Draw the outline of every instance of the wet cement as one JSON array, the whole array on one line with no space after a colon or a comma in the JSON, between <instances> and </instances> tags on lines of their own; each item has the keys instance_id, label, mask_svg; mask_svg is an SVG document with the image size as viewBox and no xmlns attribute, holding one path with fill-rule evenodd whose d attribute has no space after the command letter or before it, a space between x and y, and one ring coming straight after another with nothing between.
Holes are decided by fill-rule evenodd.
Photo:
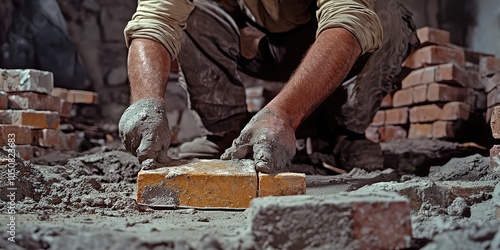
<instances>
[{"instance_id":1,"label":"wet cement","mask_svg":"<svg viewBox=\"0 0 500 250\"><path fill-rule=\"evenodd\" d=\"M135 179L140 167L136 158L123 151L111 151L107 148L93 149L91 154L76 156L60 154L37 160L33 163L16 160L16 168L18 172L16 200L16 244L7 240L9 236L6 230L1 231L0 249L158 249L255 249L255 242L248 230L249 216L248 212L197 210L190 209L178 210L157 210L137 205L135 201ZM473 235L476 227L494 220L495 216L495 204L493 192L486 192L462 199L451 199L444 202L432 198L435 192L424 192L426 199L422 199L419 209L412 211L412 225L415 248L439 246L455 242L439 243L447 238L442 235L447 233L460 234L460 230ZM335 176L307 176L308 194L318 196L382 185L389 187L404 184L432 186L433 181L428 178L420 178L412 176L401 176L393 170L378 171L370 173L356 169L347 174ZM3 229L9 220L6 174L6 167L4 163L0 167L1 178L0 187L0 221ZM462 183L465 185L473 183L499 181L495 175L475 175ZM474 237L473 243L491 245L500 240L489 231L488 237ZM458 180L470 170L470 165L477 162L464 159L460 165L463 172L456 174ZM459 244L460 237L450 237Z\"/></svg>"}]
</instances>

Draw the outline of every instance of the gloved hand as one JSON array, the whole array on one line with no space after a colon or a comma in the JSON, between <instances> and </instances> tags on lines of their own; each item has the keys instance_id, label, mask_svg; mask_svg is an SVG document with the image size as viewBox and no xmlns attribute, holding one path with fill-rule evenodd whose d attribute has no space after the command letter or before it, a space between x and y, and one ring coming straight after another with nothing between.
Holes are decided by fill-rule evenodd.
<instances>
[{"instance_id":1,"label":"gloved hand","mask_svg":"<svg viewBox=\"0 0 500 250\"><path fill-rule=\"evenodd\" d=\"M271 110L267 109L263 109L254 116L242 131L239 137L234 140L232 146L221 156L221 160L242 159L253 156L254 163L257 171L272 174L285 172L290 165L296 149L296 142L293 128L280 116Z\"/></svg>"},{"instance_id":2,"label":"gloved hand","mask_svg":"<svg viewBox=\"0 0 500 250\"><path fill-rule=\"evenodd\" d=\"M163 105L160 101L153 99L141 99L126 109L119 122L119 135L122 142L128 151L137 157L143 169L151 169L163 166L171 160L167 155L167 151L170 145L171 135L169 128L168 121L164 110Z\"/></svg>"}]
</instances>

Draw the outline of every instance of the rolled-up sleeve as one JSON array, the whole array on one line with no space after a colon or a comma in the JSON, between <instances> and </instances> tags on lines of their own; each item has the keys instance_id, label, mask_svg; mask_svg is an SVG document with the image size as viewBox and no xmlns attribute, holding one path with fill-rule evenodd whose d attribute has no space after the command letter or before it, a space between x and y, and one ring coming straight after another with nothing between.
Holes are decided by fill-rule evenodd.
<instances>
[{"instance_id":1,"label":"rolled-up sleeve","mask_svg":"<svg viewBox=\"0 0 500 250\"><path fill-rule=\"evenodd\" d=\"M383 32L381 23L379 18L374 11L374 7L373 0L317 0L318 9L317 11L318 27L317 36L325 29L336 27L341 27L351 32L355 37L359 43L363 54L372 52L376 50L381 46L383 38Z\"/></svg>"},{"instance_id":2,"label":"rolled-up sleeve","mask_svg":"<svg viewBox=\"0 0 500 250\"><path fill-rule=\"evenodd\" d=\"M143 38L152 40L161 43L168 51L173 59L175 59L180 49L182 34L182 30L185 28L187 19L194 8L194 4L188 0L139 0L137 10L125 28L124 32L127 48L133 39L138 38Z\"/></svg>"}]
</instances>

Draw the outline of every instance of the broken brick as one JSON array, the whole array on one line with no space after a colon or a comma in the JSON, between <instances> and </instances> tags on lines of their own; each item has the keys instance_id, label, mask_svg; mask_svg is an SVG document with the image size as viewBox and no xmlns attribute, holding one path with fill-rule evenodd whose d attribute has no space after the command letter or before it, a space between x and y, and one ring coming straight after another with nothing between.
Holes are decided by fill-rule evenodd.
<instances>
[{"instance_id":1,"label":"broken brick","mask_svg":"<svg viewBox=\"0 0 500 250\"><path fill-rule=\"evenodd\" d=\"M403 64L404 67L412 69L417 69L422 68L428 66L436 65L448 63L453 63L458 66L465 67L465 55L463 50L459 49L455 49L441 46L437 46L433 45L433 46L424 47L416 51L407 58Z\"/></svg>"},{"instance_id":2,"label":"broken brick","mask_svg":"<svg viewBox=\"0 0 500 250\"><path fill-rule=\"evenodd\" d=\"M19 125L30 126L34 128L45 129L43 128L53 129L57 129L59 125L59 116L57 112L44 111L18 110L0 110L0 124L6 124Z\"/></svg>"},{"instance_id":3,"label":"broken brick","mask_svg":"<svg viewBox=\"0 0 500 250\"><path fill-rule=\"evenodd\" d=\"M425 103L427 99L427 85L421 85L412 88L413 92L413 103L416 104Z\"/></svg>"},{"instance_id":4,"label":"broken brick","mask_svg":"<svg viewBox=\"0 0 500 250\"><path fill-rule=\"evenodd\" d=\"M471 79L467 72L463 69L451 63L441 65L419 69L412 72L402 81L402 88L404 89L415 86L425 84L434 83L446 83L452 85L463 86L467 86Z\"/></svg>"},{"instance_id":5,"label":"broken brick","mask_svg":"<svg viewBox=\"0 0 500 250\"><path fill-rule=\"evenodd\" d=\"M258 197L275 196L300 195L306 194L306 187L305 174L297 173L281 173L274 176L262 173L258 173L258 179L259 177L258 186Z\"/></svg>"},{"instance_id":6,"label":"broken brick","mask_svg":"<svg viewBox=\"0 0 500 250\"><path fill-rule=\"evenodd\" d=\"M372 121L371 125L376 126L380 126L384 124L385 122L385 111L380 110L378 111L377 111Z\"/></svg>"},{"instance_id":7,"label":"broken brick","mask_svg":"<svg viewBox=\"0 0 500 250\"><path fill-rule=\"evenodd\" d=\"M92 104L97 104L98 102L98 94L94 92L89 91L75 90L68 90L66 101L71 103Z\"/></svg>"},{"instance_id":8,"label":"broken brick","mask_svg":"<svg viewBox=\"0 0 500 250\"><path fill-rule=\"evenodd\" d=\"M53 88L53 89L50 95L56 97L60 98L60 99L64 100L66 99L68 94L68 90L63 88Z\"/></svg>"},{"instance_id":9,"label":"broken brick","mask_svg":"<svg viewBox=\"0 0 500 250\"><path fill-rule=\"evenodd\" d=\"M13 92L28 91L41 93L50 94L53 88L53 75L51 72L35 70L31 69L0 69L0 90L7 92Z\"/></svg>"},{"instance_id":10,"label":"broken brick","mask_svg":"<svg viewBox=\"0 0 500 250\"><path fill-rule=\"evenodd\" d=\"M34 129L32 130L31 131L31 135L33 139L33 144L34 146L47 147L54 147L58 145L59 143L59 132L58 130L50 129Z\"/></svg>"},{"instance_id":11,"label":"broken brick","mask_svg":"<svg viewBox=\"0 0 500 250\"><path fill-rule=\"evenodd\" d=\"M251 233L258 249L281 249L285 246L292 246L288 248L315 249L350 249L353 245L357 249L401 249L410 247L411 225L409 203L407 199L397 194L382 191L374 193L354 191L353 192L322 196L267 197L254 199L250 206ZM300 233L296 231L300 227Z\"/></svg>"},{"instance_id":12,"label":"broken brick","mask_svg":"<svg viewBox=\"0 0 500 250\"><path fill-rule=\"evenodd\" d=\"M439 120L449 121L460 120L467 120L469 119L470 111L470 105L466 103L462 102L450 102L446 104L445 104L442 109L442 115Z\"/></svg>"},{"instance_id":13,"label":"broken brick","mask_svg":"<svg viewBox=\"0 0 500 250\"><path fill-rule=\"evenodd\" d=\"M9 141L9 139L13 139L14 140L14 144L31 144L32 142L31 131L30 127L25 126L7 125L3 124L1 125L0 126L0 138L2 141L1 145L7 145Z\"/></svg>"},{"instance_id":14,"label":"broken brick","mask_svg":"<svg viewBox=\"0 0 500 250\"><path fill-rule=\"evenodd\" d=\"M412 139L425 138L432 138L433 134L433 125L431 124L423 124L413 123L415 124L410 124L410 126L408 134L408 138Z\"/></svg>"},{"instance_id":15,"label":"broken brick","mask_svg":"<svg viewBox=\"0 0 500 250\"><path fill-rule=\"evenodd\" d=\"M385 110L385 124L388 125L392 125L407 124L408 122L408 111L409 109L405 107L406 108L397 108L393 109Z\"/></svg>"},{"instance_id":16,"label":"broken brick","mask_svg":"<svg viewBox=\"0 0 500 250\"><path fill-rule=\"evenodd\" d=\"M480 71L480 76L488 76L493 74L500 73L500 58L490 57L483 57L480 61L479 67Z\"/></svg>"},{"instance_id":17,"label":"broken brick","mask_svg":"<svg viewBox=\"0 0 500 250\"><path fill-rule=\"evenodd\" d=\"M2 91L0 91L0 110L5 109L9 108L8 107L8 97L7 93L6 93Z\"/></svg>"},{"instance_id":18,"label":"broken brick","mask_svg":"<svg viewBox=\"0 0 500 250\"><path fill-rule=\"evenodd\" d=\"M60 99L56 97L50 95L31 92L20 92L18 93L13 93L9 94L9 108L14 109L28 109L50 111L59 111L60 107Z\"/></svg>"},{"instance_id":19,"label":"broken brick","mask_svg":"<svg viewBox=\"0 0 500 250\"><path fill-rule=\"evenodd\" d=\"M439 102L462 101L466 101L468 92L465 88L454 87L443 84L433 83L428 85L427 92L427 101L432 102Z\"/></svg>"},{"instance_id":20,"label":"broken brick","mask_svg":"<svg viewBox=\"0 0 500 250\"><path fill-rule=\"evenodd\" d=\"M431 122L439 120L442 115L443 109L435 104L429 104L431 105L426 105L414 107L410 109L410 122L412 123L416 123Z\"/></svg>"},{"instance_id":21,"label":"broken brick","mask_svg":"<svg viewBox=\"0 0 500 250\"><path fill-rule=\"evenodd\" d=\"M430 27L424 27L417 30L417 35L421 43L421 46L434 45L448 45L450 41L450 33L447 31L434 28Z\"/></svg>"},{"instance_id":22,"label":"broken brick","mask_svg":"<svg viewBox=\"0 0 500 250\"><path fill-rule=\"evenodd\" d=\"M144 205L153 206L178 207L215 208L227 208L240 209L248 207L251 200L257 196L257 190L258 186L257 177L253 164L247 161L196 160L181 166L173 166L152 170L141 170L138 175L137 182L137 202Z\"/></svg>"},{"instance_id":23,"label":"broken brick","mask_svg":"<svg viewBox=\"0 0 500 250\"><path fill-rule=\"evenodd\" d=\"M393 105L395 108L409 106L413 104L413 90L411 89L404 89L396 91L393 97Z\"/></svg>"},{"instance_id":24,"label":"broken brick","mask_svg":"<svg viewBox=\"0 0 500 250\"><path fill-rule=\"evenodd\" d=\"M407 130L400 126L384 126L379 128L380 141L383 142L387 142L393 140L407 138L408 135Z\"/></svg>"},{"instance_id":25,"label":"broken brick","mask_svg":"<svg viewBox=\"0 0 500 250\"><path fill-rule=\"evenodd\" d=\"M495 108L494 106L491 116L491 120L490 124L492 132L493 137L496 139L500 139L500 106L496 106Z\"/></svg>"},{"instance_id":26,"label":"broken brick","mask_svg":"<svg viewBox=\"0 0 500 250\"><path fill-rule=\"evenodd\" d=\"M383 108L391 108L392 106L392 95L390 94L388 94L382 99L380 107Z\"/></svg>"},{"instance_id":27,"label":"broken brick","mask_svg":"<svg viewBox=\"0 0 500 250\"><path fill-rule=\"evenodd\" d=\"M454 138L458 139L459 135L460 135L459 132L461 128L462 124L461 122L453 121L437 121L432 124L432 137L441 139L442 138Z\"/></svg>"}]
</instances>

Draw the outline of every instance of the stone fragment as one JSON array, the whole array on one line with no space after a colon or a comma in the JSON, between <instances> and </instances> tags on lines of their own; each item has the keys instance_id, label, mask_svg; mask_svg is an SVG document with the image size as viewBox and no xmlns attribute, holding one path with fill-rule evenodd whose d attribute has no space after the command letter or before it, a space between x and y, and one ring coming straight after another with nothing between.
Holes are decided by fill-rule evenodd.
<instances>
[{"instance_id":1,"label":"stone fragment","mask_svg":"<svg viewBox=\"0 0 500 250\"><path fill-rule=\"evenodd\" d=\"M58 112L43 111L21 110L0 110L0 124L6 124L17 125L30 126L34 128L45 129L43 128L52 129L57 129L59 125L59 117Z\"/></svg>"},{"instance_id":2,"label":"stone fragment","mask_svg":"<svg viewBox=\"0 0 500 250\"><path fill-rule=\"evenodd\" d=\"M50 95L31 92L20 92L18 93L13 93L9 94L9 108L14 109L28 109L48 111L60 111L60 98Z\"/></svg>"},{"instance_id":3,"label":"stone fragment","mask_svg":"<svg viewBox=\"0 0 500 250\"><path fill-rule=\"evenodd\" d=\"M15 69L11 70L7 69L0 69L0 90L7 92L11 92L28 91L41 93L50 94L53 88L53 74L50 72L36 70L30 69L22 69L24 70Z\"/></svg>"},{"instance_id":4,"label":"stone fragment","mask_svg":"<svg viewBox=\"0 0 500 250\"><path fill-rule=\"evenodd\" d=\"M172 166L151 170L140 170L137 180L137 203L145 205L163 207L181 207L212 208L243 209L248 207L251 200L257 196L257 191L258 185L257 176L252 161L232 161L210 160L194 160L180 166Z\"/></svg>"},{"instance_id":5,"label":"stone fragment","mask_svg":"<svg viewBox=\"0 0 500 250\"><path fill-rule=\"evenodd\" d=\"M262 173L258 173L259 180L258 185L258 197L275 196L302 195L306 193L306 187L305 174L295 173L281 173L274 176Z\"/></svg>"},{"instance_id":6,"label":"stone fragment","mask_svg":"<svg viewBox=\"0 0 500 250\"><path fill-rule=\"evenodd\" d=\"M317 197L310 196L276 197L257 198L252 201L250 209L251 227L252 235L258 249L400 249L409 247L411 239L411 229L410 212L408 200L396 194L387 192L357 192L342 193Z\"/></svg>"}]
</instances>

